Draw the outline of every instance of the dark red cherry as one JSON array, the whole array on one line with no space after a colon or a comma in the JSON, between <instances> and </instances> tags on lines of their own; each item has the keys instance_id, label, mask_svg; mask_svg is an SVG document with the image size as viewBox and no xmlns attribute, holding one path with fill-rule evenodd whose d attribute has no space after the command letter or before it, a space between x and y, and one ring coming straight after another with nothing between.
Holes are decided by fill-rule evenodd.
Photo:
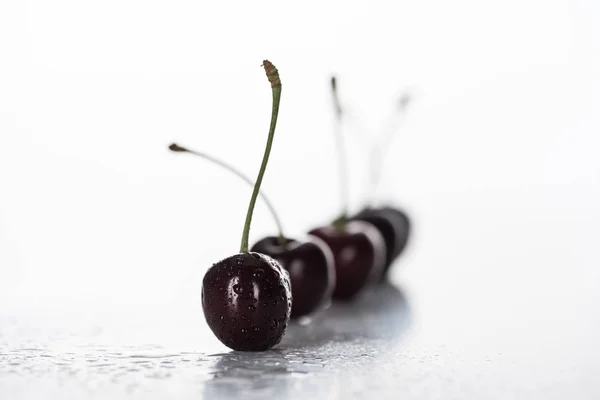
<instances>
[{"instance_id":1,"label":"dark red cherry","mask_svg":"<svg viewBox=\"0 0 600 400\"><path fill-rule=\"evenodd\" d=\"M394 258L396 235L394 228L393 223L384 213L379 210L371 209L364 209L355 216L350 218L352 220L356 220L365 221L372 224L381 234L385 242L386 254L386 258L384 270L388 269Z\"/></svg>"},{"instance_id":2,"label":"dark red cherry","mask_svg":"<svg viewBox=\"0 0 600 400\"><path fill-rule=\"evenodd\" d=\"M309 315L323 308L330 302L335 284L335 270L333 256L328 246L315 236L310 241L304 242L286 238L282 245L277 237L265 237L252 246L251 250L268 255L278 261L285 270L289 271L293 300L291 318L297 318Z\"/></svg>"},{"instance_id":3,"label":"dark red cherry","mask_svg":"<svg viewBox=\"0 0 600 400\"><path fill-rule=\"evenodd\" d=\"M411 229L412 224L410 219L406 213L402 210L394 207L386 206L381 208L381 210L393 216L392 218L395 229L397 233L396 248L396 257L402 253L406 246L410 237Z\"/></svg>"},{"instance_id":4,"label":"dark red cherry","mask_svg":"<svg viewBox=\"0 0 600 400\"><path fill-rule=\"evenodd\" d=\"M364 209L351 219L356 220L360 220L368 222L374 225L380 232L385 240L386 248L386 261L382 278L384 278L393 262L401 254L407 243L410 230L410 221L407 215L401 210L389 207L381 208L368 208Z\"/></svg>"},{"instance_id":5,"label":"dark red cherry","mask_svg":"<svg viewBox=\"0 0 600 400\"><path fill-rule=\"evenodd\" d=\"M348 221L342 229L331 225L315 229L309 232L312 235L316 236L325 241L332 251L334 256L336 275L336 282L333 297L341 299L349 299L355 296L370 283L379 279L383 271L385 260L385 243L381 234L372 224L362 221Z\"/></svg>"},{"instance_id":6,"label":"dark red cherry","mask_svg":"<svg viewBox=\"0 0 600 400\"><path fill-rule=\"evenodd\" d=\"M281 341L290 318L292 298L288 273L272 257L252 251L251 253L240 253L225 259L213 265L204 276L202 290L202 302L205 318L212 331L222 343L234 350L247 351L261 351L269 349Z\"/></svg>"}]
</instances>

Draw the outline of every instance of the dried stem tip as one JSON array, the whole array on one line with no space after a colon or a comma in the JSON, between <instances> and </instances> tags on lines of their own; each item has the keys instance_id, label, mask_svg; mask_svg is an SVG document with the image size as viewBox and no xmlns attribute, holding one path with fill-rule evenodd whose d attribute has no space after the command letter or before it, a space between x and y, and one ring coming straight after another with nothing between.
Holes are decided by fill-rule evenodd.
<instances>
[{"instance_id":1,"label":"dried stem tip","mask_svg":"<svg viewBox=\"0 0 600 400\"><path fill-rule=\"evenodd\" d=\"M266 72L268 79L271 84L272 88L279 87L281 87L281 82L277 68L269 61L267 60L263 60L263 66Z\"/></svg>"},{"instance_id":2,"label":"dried stem tip","mask_svg":"<svg viewBox=\"0 0 600 400\"><path fill-rule=\"evenodd\" d=\"M174 152L188 152L188 150L187 149L180 146L174 143L169 146L169 150L173 151Z\"/></svg>"},{"instance_id":3,"label":"dried stem tip","mask_svg":"<svg viewBox=\"0 0 600 400\"><path fill-rule=\"evenodd\" d=\"M331 90L333 98L335 112L338 119L341 118L343 110L342 109L337 90L337 80L335 76L331 76Z\"/></svg>"}]
</instances>

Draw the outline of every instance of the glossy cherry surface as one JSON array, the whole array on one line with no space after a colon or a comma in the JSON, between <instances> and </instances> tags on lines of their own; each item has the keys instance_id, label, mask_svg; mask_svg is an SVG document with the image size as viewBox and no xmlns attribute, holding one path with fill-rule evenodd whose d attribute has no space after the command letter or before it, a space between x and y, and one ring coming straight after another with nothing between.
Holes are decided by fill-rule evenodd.
<instances>
[{"instance_id":1,"label":"glossy cherry surface","mask_svg":"<svg viewBox=\"0 0 600 400\"><path fill-rule=\"evenodd\" d=\"M411 221L407 214L402 210L398 208L387 206L381 208L381 210L390 215L394 226L397 233L396 246L396 257L400 255L405 248L407 244L410 237L411 231L412 226Z\"/></svg>"},{"instance_id":2,"label":"glossy cherry surface","mask_svg":"<svg viewBox=\"0 0 600 400\"><path fill-rule=\"evenodd\" d=\"M334 254L336 277L336 283L333 296L340 299L351 299L370 283L379 279L383 271L385 260L385 243L381 234L372 224L362 221L348 221L343 229L339 229L331 225L311 230L310 234L316 236L326 242Z\"/></svg>"},{"instance_id":3,"label":"glossy cherry surface","mask_svg":"<svg viewBox=\"0 0 600 400\"><path fill-rule=\"evenodd\" d=\"M291 314L292 297L288 273L271 257L255 252L236 254L213 265L204 276L202 288L202 303L206 321L213 332L222 343L234 350L249 351L261 351L269 349L280 342L285 332Z\"/></svg>"},{"instance_id":4,"label":"glossy cherry surface","mask_svg":"<svg viewBox=\"0 0 600 400\"><path fill-rule=\"evenodd\" d=\"M372 224L381 234L385 242L386 254L386 258L384 270L388 269L395 257L394 253L396 245L396 233L392 221L379 210L369 209L363 210L355 216L350 219L364 221Z\"/></svg>"},{"instance_id":5,"label":"glossy cherry surface","mask_svg":"<svg viewBox=\"0 0 600 400\"><path fill-rule=\"evenodd\" d=\"M285 239L285 244L280 244L279 238L273 236L262 239L252 246L251 250L268 255L278 261L289 273L293 298L291 317L297 318L309 315L323 308L330 302L335 284L335 271L333 255L329 247L318 238L314 238L309 241L303 242L291 239Z\"/></svg>"},{"instance_id":6,"label":"glossy cherry surface","mask_svg":"<svg viewBox=\"0 0 600 400\"><path fill-rule=\"evenodd\" d=\"M381 208L368 208L364 209L351 219L356 220L360 220L368 222L374 225L380 232L385 240L386 248L386 261L382 278L384 277L394 261L403 251L407 243L410 231L410 221L407 215L402 211L398 209L390 207L383 207Z\"/></svg>"}]
</instances>

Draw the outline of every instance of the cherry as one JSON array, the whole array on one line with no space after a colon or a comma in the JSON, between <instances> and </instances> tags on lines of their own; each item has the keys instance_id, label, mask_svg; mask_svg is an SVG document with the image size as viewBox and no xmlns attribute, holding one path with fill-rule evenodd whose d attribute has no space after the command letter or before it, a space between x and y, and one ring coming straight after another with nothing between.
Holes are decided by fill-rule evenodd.
<instances>
[{"instance_id":1,"label":"cherry","mask_svg":"<svg viewBox=\"0 0 600 400\"><path fill-rule=\"evenodd\" d=\"M402 253L406 246L410 237L411 232L412 224L411 220L406 212L401 209L395 207L389 206L383 206L381 210L393 216L394 222L393 224L395 228L397 235L395 253L395 257L397 257Z\"/></svg>"},{"instance_id":2,"label":"cherry","mask_svg":"<svg viewBox=\"0 0 600 400\"><path fill-rule=\"evenodd\" d=\"M213 265L203 278L202 303L207 323L220 341L232 349L243 351L263 351L279 343L283 337L289 320L292 299L288 275L275 260L263 254L252 252L238 254L227 258Z\"/></svg>"},{"instance_id":3,"label":"cherry","mask_svg":"<svg viewBox=\"0 0 600 400\"><path fill-rule=\"evenodd\" d=\"M374 225L379 231L384 238L386 250L386 259L382 276L382 280L386 277L387 272L394 261L403 251L407 243L410 230L410 220L406 214L401 210L390 207L384 207L380 208L366 208L350 219L365 221Z\"/></svg>"},{"instance_id":4,"label":"cherry","mask_svg":"<svg viewBox=\"0 0 600 400\"><path fill-rule=\"evenodd\" d=\"M320 238L328 244L334 255L336 275L336 283L333 297L340 299L351 299L361 292L369 283L379 280L382 273L385 261L385 243L383 237L373 225L362 221L346 221L343 227L331 225L313 229L309 233Z\"/></svg>"},{"instance_id":5,"label":"cherry","mask_svg":"<svg viewBox=\"0 0 600 400\"><path fill-rule=\"evenodd\" d=\"M405 247L410 233L411 223L407 214L401 210L391 207L373 207L369 205L376 194L382 176L385 157L397 132L399 117L405 116L406 110L413 99L410 94L406 93L399 97L391 115L384 127L382 134L371 146L369 157L368 169L369 183L365 186L364 203L368 205L349 219L365 221L374 225L384 238L386 249L386 257L382 280L394 261L401 253ZM332 77L332 93L334 97L337 120L341 119L342 112L337 95L337 86L335 82L335 77Z\"/></svg>"},{"instance_id":6,"label":"cherry","mask_svg":"<svg viewBox=\"0 0 600 400\"><path fill-rule=\"evenodd\" d=\"M342 203L342 210L340 216L330 225L313 229L308 233L325 241L333 251L336 274L336 282L333 297L343 299L350 299L356 296L369 283L379 279L385 263L385 242L382 236L374 226L366 222L360 221L348 221L348 215L346 161L341 122L343 111L337 95L336 78L332 77L331 82L332 94L335 116L335 133L338 158L338 169L340 185L340 196Z\"/></svg>"},{"instance_id":7,"label":"cherry","mask_svg":"<svg viewBox=\"0 0 600 400\"><path fill-rule=\"evenodd\" d=\"M387 269L395 257L395 250L396 234L393 223L387 214L381 210L368 208L363 210L353 217L349 218L352 220L358 220L370 223L378 230L384 239L386 251L384 269Z\"/></svg>"},{"instance_id":8,"label":"cherry","mask_svg":"<svg viewBox=\"0 0 600 400\"><path fill-rule=\"evenodd\" d=\"M206 321L211 330L222 343L234 350L251 351L261 351L269 349L280 342L285 332L291 313L292 297L290 287L289 275L278 262L266 255L248 251L248 240L254 209L268 161L275 132L281 94L281 81L277 70L271 62L264 60L263 65L272 89L273 102L269 133L263 158L250 200L246 216L239 253L224 259L210 267L204 277L202 287L202 305ZM172 151L188 151L180 146L170 145Z\"/></svg>"},{"instance_id":9,"label":"cherry","mask_svg":"<svg viewBox=\"0 0 600 400\"><path fill-rule=\"evenodd\" d=\"M330 302L336 279L333 254L327 245L317 238L313 238L305 243L291 239L286 239L283 243L276 237L270 236L260 240L252 246L251 250L266 254L277 260L288 272L290 276L293 299L291 318L295 319L307 316L323 309Z\"/></svg>"}]
</instances>

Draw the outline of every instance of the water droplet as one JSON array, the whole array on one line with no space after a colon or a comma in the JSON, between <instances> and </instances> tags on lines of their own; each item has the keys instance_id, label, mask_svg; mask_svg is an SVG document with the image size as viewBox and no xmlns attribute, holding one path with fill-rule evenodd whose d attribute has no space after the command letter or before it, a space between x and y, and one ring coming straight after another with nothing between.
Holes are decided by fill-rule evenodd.
<instances>
[{"instance_id":1,"label":"water droplet","mask_svg":"<svg viewBox=\"0 0 600 400\"><path fill-rule=\"evenodd\" d=\"M241 285L237 284L233 286L233 289L235 293L239 294L243 293L243 287Z\"/></svg>"},{"instance_id":2,"label":"water droplet","mask_svg":"<svg viewBox=\"0 0 600 400\"><path fill-rule=\"evenodd\" d=\"M224 322L225 318L222 314L220 317L221 322Z\"/></svg>"},{"instance_id":3,"label":"water droplet","mask_svg":"<svg viewBox=\"0 0 600 400\"><path fill-rule=\"evenodd\" d=\"M263 302L262 305L262 307L267 307L268 305L268 303L267 302Z\"/></svg>"},{"instance_id":4,"label":"water droplet","mask_svg":"<svg viewBox=\"0 0 600 400\"><path fill-rule=\"evenodd\" d=\"M248 308L250 311L255 311L256 309L257 308L253 305L249 305Z\"/></svg>"},{"instance_id":5,"label":"water droplet","mask_svg":"<svg viewBox=\"0 0 600 400\"><path fill-rule=\"evenodd\" d=\"M272 301L274 302L272 303L274 307L275 306L277 305L277 300L276 299Z\"/></svg>"},{"instance_id":6,"label":"water droplet","mask_svg":"<svg viewBox=\"0 0 600 400\"><path fill-rule=\"evenodd\" d=\"M253 275L255 278L259 278L263 276L264 274L264 270L260 268L259 268L254 271Z\"/></svg>"},{"instance_id":7,"label":"water droplet","mask_svg":"<svg viewBox=\"0 0 600 400\"><path fill-rule=\"evenodd\" d=\"M271 324L270 329L273 330L277 329L277 328L279 324L279 322L275 319L274 318L271 322Z\"/></svg>"},{"instance_id":8,"label":"water droplet","mask_svg":"<svg viewBox=\"0 0 600 400\"><path fill-rule=\"evenodd\" d=\"M243 321L248 321L249 319L246 315L242 315L241 318Z\"/></svg>"},{"instance_id":9,"label":"water droplet","mask_svg":"<svg viewBox=\"0 0 600 400\"><path fill-rule=\"evenodd\" d=\"M260 255L256 253L252 253L252 255L255 259L260 260L261 258L261 256Z\"/></svg>"},{"instance_id":10,"label":"water droplet","mask_svg":"<svg viewBox=\"0 0 600 400\"><path fill-rule=\"evenodd\" d=\"M240 257L236 259L236 264L239 265L243 265L244 263L244 259Z\"/></svg>"},{"instance_id":11,"label":"water droplet","mask_svg":"<svg viewBox=\"0 0 600 400\"><path fill-rule=\"evenodd\" d=\"M256 332L260 332L261 330L261 328L259 327L255 327L254 330Z\"/></svg>"},{"instance_id":12,"label":"water droplet","mask_svg":"<svg viewBox=\"0 0 600 400\"><path fill-rule=\"evenodd\" d=\"M243 334L247 334L248 333L248 329L244 328L242 328L241 331Z\"/></svg>"}]
</instances>

